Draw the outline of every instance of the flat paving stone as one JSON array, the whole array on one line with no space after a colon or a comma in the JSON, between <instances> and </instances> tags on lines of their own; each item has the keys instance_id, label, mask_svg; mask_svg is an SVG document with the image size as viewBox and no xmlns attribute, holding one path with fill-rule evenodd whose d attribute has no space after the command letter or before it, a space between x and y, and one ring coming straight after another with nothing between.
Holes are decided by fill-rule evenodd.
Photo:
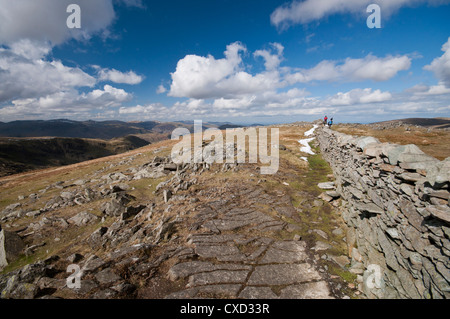
<instances>
[{"instance_id":1,"label":"flat paving stone","mask_svg":"<svg viewBox=\"0 0 450 319\"><path fill-rule=\"evenodd\" d=\"M239 264L214 264L210 262L196 261L189 261L191 262L180 263L175 265L170 269L168 273L169 279L173 280L173 281L177 280L181 278L185 278L194 274L205 272L209 272L219 270L244 270L251 271L251 266Z\"/></svg>"},{"instance_id":2,"label":"flat paving stone","mask_svg":"<svg viewBox=\"0 0 450 319\"><path fill-rule=\"evenodd\" d=\"M243 262L249 260L249 258L247 255L240 253L238 254L229 255L219 256L218 255L217 260L223 262Z\"/></svg>"},{"instance_id":3,"label":"flat paving stone","mask_svg":"<svg viewBox=\"0 0 450 319\"><path fill-rule=\"evenodd\" d=\"M200 287L198 287L198 293L208 294L212 294L214 297L218 297L222 298L226 297L231 298L235 298L242 287L242 285L230 284L222 284L218 285L212 285Z\"/></svg>"},{"instance_id":4,"label":"flat paving stone","mask_svg":"<svg viewBox=\"0 0 450 319\"><path fill-rule=\"evenodd\" d=\"M273 243L272 248L277 249L295 252L304 252L306 249L306 242L300 241L278 241Z\"/></svg>"},{"instance_id":5,"label":"flat paving stone","mask_svg":"<svg viewBox=\"0 0 450 319\"><path fill-rule=\"evenodd\" d=\"M239 298L246 299L278 299L278 296L268 287L245 287L239 295Z\"/></svg>"},{"instance_id":6,"label":"flat paving stone","mask_svg":"<svg viewBox=\"0 0 450 319\"><path fill-rule=\"evenodd\" d=\"M332 246L326 243L321 241L317 241L315 246L312 249L316 251L328 250L328 249L332 248Z\"/></svg>"},{"instance_id":7,"label":"flat paving stone","mask_svg":"<svg viewBox=\"0 0 450 319\"><path fill-rule=\"evenodd\" d=\"M238 294L242 287L242 285L230 284L222 284L220 285L201 286L199 287L189 288L181 291L175 292L165 297L165 299L204 299L206 293L208 296L206 297L221 298L236 298Z\"/></svg>"},{"instance_id":8,"label":"flat paving stone","mask_svg":"<svg viewBox=\"0 0 450 319\"><path fill-rule=\"evenodd\" d=\"M248 282L249 285L263 285L267 286L274 285L288 285L306 282L316 280L320 280L321 278L319 274L311 265L305 263L303 264L289 264L265 265L257 266L253 272Z\"/></svg>"},{"instance_id":9,"label":"flat paving stone","mask_svg":"<svg viewBox=\"0 0 450 319\"><path fill-rule=\"evenodd\" d=\"M219 203L214 208L216 214L203 215L199 225L211 231L201 234L192 234L188 239L188 243L199 258L195 260L181 262L171 267L167 274L168 278L173 281L188 278L186 289L167 295L166 299L229 298L254 299L325 299L332 298L328 285L314 266L306 262L308 259L306 242L299 240L277 240L271 239L269 234L264 237L258 237L257 233L266 232L273 232L287 228L288 224L278 218L273 217L259 211L259 207L255 205L250 208L243 208L230 205L224 207ZM281 202L277 202L276 207L281 208L279 213L286 216L294 214L295 209L285 206ZM273 291L271 286L284 286L278 295ZM324 249L325 243L316 242L318 250ZM246 249L239 249L242 245Z\"/></svg>"},{"instance_id":10,"label":"flat paving stone","mask_svg":"<svg viewBox=\"0 0 450 319\"><path fill-rule=\"evenodd\" d=\"M263 213L257 212L249 212L251 213L241 214L225 214L223 218L224 220L243 221L249 221L256 222L260 223L269 221L273 221L275 220L271 217Z\"/></svg>"},{"instance_id":11,"label":"flat paving stone","mask_svg":"<svg viewBox=\"0 0 450 319\"><path fill-rule=\"evenodd\" d=\"M252 230L260 230L264 232L273 231L281 231L286 225L286 223L279 221L271 220L273 221L270 221L264 222L252 228Z\"/></svg>"},{"instance_id":12,"label":"flat paving stone","mask_svg":"<svg viewBox=\"0 0 450 319\"><path fill-rule=\"evenodd\" d=\"M236 230L243 227L250 225L253 222L250 220L215 220L213 223L216 228L221 231L227 231ZM211 229L209 223L207 223L207 227Z\"/></svg>"},{"instance_id":13,"label":"flat paving stone","mask_svg":"<svg viewBox=\"0 0 450 319\"><path fill-rule=\"evenodd\" d=\"M192 299L196 296L198 292L198 288L189 288L191 289L187 289L175 292L170 294L165 297L165 299Z\"/></svg>"},{"instance_id":14,"label":"flat paving stone","mask_svg":"<svg viewBox=\"0 0 450 319\"><path fill-rule=\"evenodd\" d=\"M188 286L192 287L204 285L221 284L229 284L244 283L250 271L238 271L220 270L216 270L218 271L200 273L190 276Z\"/></svg>"},{"instance_id":15,"label":"flat paving stone","mask_svg":"<svg viewBox=\"0 0 450 319\"><path fill-rule=\"evenodd\" d=\"M197 245L195 249L195 253L204 258L210 258L231 255L239 254L240 253L239 249L235 246L225 245Z\"/></svg>"},{"instance_id":16,"label":"flat paving stone","mask_svg":"<svg viewBox=\"0 0 450 319\"><path fill-rule=\"evenodd\" d=\"M221 256L217 257L218 260L224 262L238 262L243 261L247 262L254 261L260 257L266 250L268 248L265 246L261 246L263 247L258 247L253 253L247 254L240 253L240 254Z\"/></svg>"},{"instance_id":17,"label":"flat paving stone","mask_svg":"<svg viewBox=\"0 0 450 319\"><path fill-rule=\"evenodd\" d=\"M302 251L298 252L281 250L273 247L268 250L263 258L259 263L260 264L286 263L295 263L304 262L307 258L307 257L306 253Z\"/></svg>"},{"instance_id":18,"label":"flat paving stone","mask_svg":"<svg viewBox=\"0 0 450 319\"><path fill-rule=\"evenodd\" d=\"M288 287L281 290L280 298L283 299L333 299L330 294L330 291L326 282L324 281L320 281L318 282L306 283L297 285L293 285Z\"/></svg>"},{"instance_id":19,"label":"flat paving stone","mask_svg":"<svg viewBox=\"0 0 450 319\"><path fill-rule=\"evenodd\" d=\"M208 225L209 229L211 225L209 225L212 222L216 228L222 231L226 231L235 230L247 226L256 224L257 225L262 223L275 221L274 219L262 213L257 212L253 212L243 215L237 215L227 216L222 219L219 219L207 222L205 225Z\"/></svg>"},{"instance_id":20,"label":"flat paving stone","mask_svg":"<svg viewBox=\"0 0 450 319\"><path fill-rule=\"evenodd\" d=\"M229 242L238 242L244 240L245 237L241 235L195 235L190 238L188 242L194 244L221 244Z\"/></svg>"}]
</instances>

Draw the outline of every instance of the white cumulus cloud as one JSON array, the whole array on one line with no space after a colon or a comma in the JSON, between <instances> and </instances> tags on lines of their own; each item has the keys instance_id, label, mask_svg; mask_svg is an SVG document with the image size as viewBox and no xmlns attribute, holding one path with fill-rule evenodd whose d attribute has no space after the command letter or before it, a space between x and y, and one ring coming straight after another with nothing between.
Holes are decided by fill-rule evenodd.
<instances>
[{"instance_id":1,"label":"white cumulus cloud","mask_svg":"<svg viewBox=\"0 0 450 319\"><path fill-rule=\"evenodd\" d=\"M390 16L402 7L413 6L423 4L436 5L449 4L450 0L306 0L302 1L293 1L277 8L271 15L271 20L272 24L279 28L283 29L295 24L307 24L314 21L322 19L334 14L339 14L348 13L367 16L366 8L371 4L376 4L380 5L384 17Z\"/></svg>"},{"instance_id":2,"label":"white cumulus cloud","mask_svg":"<svg viewBox=\"0 0 450 319\"><path fill-rule=\"evenodd\" d=\"M370 87L365 89L355 89L345 93L340 92L335 95L327 100L331 106L332 105L338 106L343 105L366 104L372 103L383 102L391 100L392 96L390 92L383 92L380 90L372 90Z\"/></svg>"},{"instance_id":3,"label":"white cumulus cloud","mask_svg":"<svg viewBox=\"0 0 450 319\"><path fill-rule=\"evenodd\" d=\"M241 52L246 52L247 50L245 46L237 41L227 46L225 53L225 58L217 59L210 55L205 57L194 55L189 55L179 61L176 70L172 75L172 81L169 96L178 97L186 97L198 99L228 97L234 97L240 95L253 93L271 89L279 85L279 72L272 70L279 62L269 61L270 57L261 51L257 54L266 58L266 63L271 69L267 71L256 75L252 75L244 70L243 62ZM281 46L277 48L281 51Z\"/></svg>"},{"instance_id":4,"label":"white cumulus cloud","mask_svg":"<svg viewBox=\"0 0 450 319\"><path fill-rule=\"evenodd\" d=\"M79 117L81 116L89 118L92 111L98 111L103 113L109 108L121 106L125 102L130 101L132 96L122 89L118 89L108 85L104 85L103 89L97 89L87 93L80 93L73 89L50 94L37 98L18 99L12 101L12 105L8 105L0 109L0 118L7 120L11 120L19 118L24 119L46 118L50 113L52 118L67 117Z\"/></svg>"},{"instance_id":5,"label":"white cumulus cloud","mask_svg":"<svg viewBox=\"0 0 450 319\"><path fill-rule=\"evenodd\" d=\"M56 1L52 0L0 0L0 43L10 44L22 39L26 39L44 42L49 42L53 45L57 45L62 43L69 39L74 38L79 40L84 39L88 39L93 35L105 31L111 24L115 18L115 14L112 0L78 0L75 2L72 0L60 0ZM82 20L82 29L68 29L66 23L67 19L70 14L66 12L68 6L74 3L78 4L81 8Z\"/></svg>"},{"instance_id":6,"label":"white cumulus cloud","mask_svg":"<svg viewBox=\"0 0 450 319\"><path fill-rule=\"evenodd\" d=\"M380 58L370 54L363 58L357 59L348 58L343 62L324 60L311 69L299 69L286 76L286 80L290 83L305 83L313 81L328 81L332 82L336 81L351 82L355 82L368 80L379 81L386 81L392 78L401 71L408 70L411 66L411 58L407 56L389 56Z\"/></svg>"},{"instance_id":7,"label":"white cumulus cloud","mask_svg":"<svg viewBox=\"0 0 450 319\"><path fill-rule=\"evenodd\" d=\"M56 60L48 61L44 59L45 55L49 52L49 47L45 45L40 46L39 43L33 43L29 40L22 40L11 47L10 49L0 48L0 103L16 99L32 98L39 97L67 90L78 87L91 87L95 85L96 79L79 68L64 66L61 61Z\"/></svg>"},{"instance_id":8,"label":"white cumulus cloud","mask_svg":"<svg viewBox=\"0 0 450 319\"><path fill-rule=\"evenodd\" d=\"M119 71L115 69L101 69L99 72L99 80L102 81L110 81L116 83L123 84L127 84L134 85L139 84L144 80L144 76L138 75L133 71L123 72Z\"/></svg>"},{"instance_id":9,"label":"white cumulus cloud","mask_svg":"<svg viewBox=\"0 0 450 319\"><path fill-rule=\"evenodd\" d=\"M425 70L432 71L435 75L441 82L443 84L448 88L450 88L450 36L448 40L443 46L441 50L445 53L441 57L434 59L431 64L424 67Z\"/></svg>"}]
</instances>

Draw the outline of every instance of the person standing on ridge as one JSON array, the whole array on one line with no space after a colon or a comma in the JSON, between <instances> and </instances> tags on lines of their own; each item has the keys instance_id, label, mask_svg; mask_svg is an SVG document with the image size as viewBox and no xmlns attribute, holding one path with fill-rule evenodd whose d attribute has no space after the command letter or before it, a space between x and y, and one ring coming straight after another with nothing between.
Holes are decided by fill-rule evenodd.
<instances>
[{"instance_id":1,"label":"person standing on ridge","mask_svg":"<svg viewBox=\"0 0 450 319\"><path fill-rule=\"evenodd\" d=\"M324 118L323 124L324 122L324 126L328 125L327 124L328 118L326 115Z\"/></svg>"},{"instance_id":2,"label":"person standing on ridge","mask_svg":"<svg viewBox=\"0 0 450 319\"><path fill-rule=\"evenodd\" d=\"M331 118L330 122L328 124L329 128L331 128L333 124L333 118Z\"/></svg>"}]
</instances>

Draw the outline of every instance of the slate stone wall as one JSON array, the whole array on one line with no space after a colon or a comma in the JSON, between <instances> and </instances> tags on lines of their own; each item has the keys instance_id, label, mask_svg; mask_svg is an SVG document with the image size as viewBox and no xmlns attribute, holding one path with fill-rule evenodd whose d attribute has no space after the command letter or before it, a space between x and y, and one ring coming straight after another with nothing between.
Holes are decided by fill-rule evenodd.
<instances>
[{"instance_id":1,"label":"slate stone wall","mask_svg":"<svg viewBox=\"0 0 450 319\"><path fill-rule=\"evenodd\" d=\"M381 142L372 137L354 137L324 128L320 128L317 135L323 156L330 163L336 178L336 190L342 197L342 216L348 226L347 239L353 268L358 269L358 263L361 270L359 274L360 288L370 298L450 298L450 206L449 191L450 169L450 158L440 161L425 154L415 145L400 146Z\"/></svg>"}]
</instances>

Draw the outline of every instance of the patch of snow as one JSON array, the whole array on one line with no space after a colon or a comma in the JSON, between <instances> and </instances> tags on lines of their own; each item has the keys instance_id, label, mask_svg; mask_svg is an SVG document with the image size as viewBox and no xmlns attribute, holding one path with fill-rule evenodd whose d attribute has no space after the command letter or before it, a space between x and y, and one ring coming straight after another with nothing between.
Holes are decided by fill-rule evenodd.
<instances>
[{"instance_id":1,"label":"patch of snow","mask_svg":"<svg viewBox=\"0 0 450 319\"><path fill-rule=\"evenodd\" d=\"M310 146L309 143L315 139L314 137L312 138L299 140L299 143L303 145L304 146L300 148L300 151L311 155L315 155ZM318 125L314 125L313 128L306 132L305 133L304 135L307 137L313 135L315 130L318 128ZM307 158L303 157L302 158L300 158L306 161L307 161Z\"/></svg>"},{"instance_id":2,"label":"patch of snow","mask_svg":"<svg viewBox=\"0 0 450 319\"><path fill-rule=\"evenodd\" d=\"M318 125L314 125L313 128L306 132L305 133L304 135L307 137L313 135L315 130L318 128Z\"/></svg>"},{"instance_id":3,"label":"patch of snow","mask_svg":"<svg viewBox=\"0 0 450 319\"><path fill-rule=\"evenodd\" d=\"M308 139L305 139L298 141L304 146L300 148L300 151L311 155L315 155L315 154L312 150L309 144L309 143L315 139L316 138L312 138Z\"/></svg>"}]
</instances>

